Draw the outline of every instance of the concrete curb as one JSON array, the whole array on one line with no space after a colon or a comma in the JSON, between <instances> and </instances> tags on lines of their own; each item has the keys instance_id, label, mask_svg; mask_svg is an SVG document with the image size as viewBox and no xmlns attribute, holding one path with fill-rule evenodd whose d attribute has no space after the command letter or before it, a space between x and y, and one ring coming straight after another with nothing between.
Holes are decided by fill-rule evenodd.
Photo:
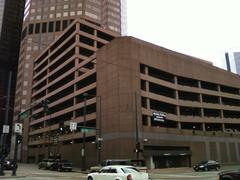
<instances>
[{"instance_id":1,"label":"concrete curb","mask_svg":"<svg viewBox=\"0 0 240 180\"><path fill-rule=\"evenodd\" d=\"M21 178L25 178L27 176L1 176L0 179L10 179Z\"/></svg>"}]
</instances>

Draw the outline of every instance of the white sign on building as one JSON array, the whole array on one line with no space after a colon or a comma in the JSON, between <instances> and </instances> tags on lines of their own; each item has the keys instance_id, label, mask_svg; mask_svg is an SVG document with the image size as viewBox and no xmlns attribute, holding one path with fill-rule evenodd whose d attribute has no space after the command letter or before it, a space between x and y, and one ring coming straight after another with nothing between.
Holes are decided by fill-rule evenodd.
<instances>
[{"instance_id":1,"label":"white sign on building","mask_svg":"<svg viewBox=\"0 0 240 180\"><path fill-rule=\"evenodd\" d=\"M14 132L16 133L20 133L21 134L22 133L22 129L23 125L22 123L15 123L15 127Z\"/></svg>"},{"instance_id":2,"label":"white sign on building","mask_svg":"<svg viewBox=\"0 0 240 180\"><path fill-rule=\"evenodd\" d=\"M72 131L77 130L77 123L75 122L70 122L70 130Z\"/></svg>"}]
</instances>

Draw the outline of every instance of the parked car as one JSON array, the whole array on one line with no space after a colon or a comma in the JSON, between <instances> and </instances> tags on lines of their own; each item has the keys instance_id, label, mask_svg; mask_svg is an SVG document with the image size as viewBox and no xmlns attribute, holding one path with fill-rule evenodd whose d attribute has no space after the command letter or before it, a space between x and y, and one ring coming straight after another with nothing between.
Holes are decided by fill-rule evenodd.
<instances>
[{"instance_id":1,"label":"parked car","mask_svg":"<svg viewBox=\"0 0 240 180\"><path fill-rule=\"evenodd\" d=\"M106 166L102 168L99 172L91 173L87 175L87 180L123 180L121 179L128 180L134 180L132 179L141 180L148 180L149 178L149 177L148 173L143 172L139 172L134 166L113 165L111 166Z\"/></svg>"},{"instance_id":2,"label":"parked car","mask_svg":"<svg viewBox=\"0 0 240 180\"><path fill-rule=\"evenodd\" d=\"M99 172L101 168L105 167L103 166L116 165L125 165L134 166L139 170L143 172L146 172L147 170L146 164L144 160L140 159L136 160L130 159L105 159L107 160L103 160L100 165L96 166L94 166L90 167L90 172Z\"/></svg>"},{"instance_id":3,"label":"parked car","mask_svg":"<svg viewBox=\"0 0 240 180\"><path fill-rule=\"evenodd\" d=\"M53 159L44 159L40 162L39 163L38 165L39 169L50 169L51 165L57 160Z\"/></svg>"},{"instance_id":4,"label":"parked car","mask_svg":"<svg viewBox=\"0 0 240 180\"><path fill-rule=\"evenodd\" d=\"M217 161L211 160L207 160L209 161L203 161L194 166L193 167L194 170L197 171L204 171L215 170L219 170L220 168L220 163Z\"/></svg>"},{"instance_id":5,"label":"parked car","mask_svg":"<svg viewBox=\"0 0 240 180\"><path fill-rule=\"evenodd\" d=\"M68 172L72 171L72 163L71 163L66 160L57 160L51 165L50 169L52 170L63 171L70 171Z\"/></svg>"},{"instance_id":6,"label":"parked car","mask_svg":"<svg viewBox=\"0 0 240 180\"><path fill-rule=\"evenodd\" d=\"M16 169L18 167L17 163L12 160L8 159L6 161L5 159L4 165L4 169L7 170L13 170L14 164L16 164Z\"/></svg>"},{"instance_id":7,"label":"parked car","mask_svg":"<svg viewBox=\"0 0 240 180\"><path fill-rule=\"evenodd\" d=\"M218 175L218 179L221 180L239 180L240 178L240 170L235 170L237 171L224 171L219 173Z\"/></svg>"},{"instance_id":8,"label":"parked car","mask_svg":"<svg viewBox=\"0 0 240 180\"><path fill-rule=\"evenodd\" d=\"M41 169L45 169L47 161L47 159L44 159L38 163L38 168Z\"/></svg>"}]
</instances>

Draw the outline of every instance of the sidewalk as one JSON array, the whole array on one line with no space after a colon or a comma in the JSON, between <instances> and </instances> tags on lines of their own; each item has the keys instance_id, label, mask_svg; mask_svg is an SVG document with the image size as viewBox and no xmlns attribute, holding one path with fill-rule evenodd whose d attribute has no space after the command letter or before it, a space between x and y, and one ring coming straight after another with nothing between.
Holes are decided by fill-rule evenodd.
<instances>
[{"instance_id":1,"label":"sidewalk","mask_svg":"<svg viewBox=\"0 0 240 180\"><path fill-rule=\"evenodd\" d=\"M189 173L193 172L193 169L190 167L181 167L177 168L166 168L156 169L152 169L147 171L148 173L161 174L170 174L168 173L172 174L186 172L184 173Z\"/></svg>"}]
</instances>

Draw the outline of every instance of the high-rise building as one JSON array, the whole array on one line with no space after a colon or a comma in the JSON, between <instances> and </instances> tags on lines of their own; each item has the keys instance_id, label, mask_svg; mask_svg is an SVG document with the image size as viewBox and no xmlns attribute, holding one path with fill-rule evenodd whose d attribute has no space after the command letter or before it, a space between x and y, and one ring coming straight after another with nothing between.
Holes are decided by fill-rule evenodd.
<instances>
[{"instance_id":1,"label":"high-rise building","mask_svg":"<svg viewBox=\"0 0 240 180\"><path fill-rule=\"evenodd\" d=\"M51 42L58 38L75 19L81 19L103 29L120 35L126 33L126 9L126 0L27 0L25 4L24 21L22 32L22 37L19 62L16 91L15 108L15 115L14 119L17 120L18 116L17 112L21 112L29 108L33 102L30 97L32 89L33 61L42 51L48 47ZM23 145L22 149L27 149L25 141L28 137L23 137ZM25 131L28 131L28 123L26 120L24 126Z\"/></svg>"},{"instance_id":2,"label":"high-rise building","mask_svg":"<svg viewBox=\"0 0 240 180\"><path fill-rule=\"evenodd\" d=\"M239 74L240 76L240 52L229 52L225 53L225 60L226 66L228 71Z\"/></svg>"},{"instance_id":3,"label":"high-rise building","mask_svg":"<svg viewBox=\"0 0 240 180\"><path fill-rule=\"evenodd\" d=\"M24 6L24 0L0 0L0 134L2 134L2 126L4 123L6 117L8 122L11 128L12 116L13 118L13 112L15 88L17 70L20 41L23 14ZM10 91L10 104L7 109L7 100L8 88ZM8 112L6 116L6 111L10 112Z\"/></svg>"}]
</instances>

